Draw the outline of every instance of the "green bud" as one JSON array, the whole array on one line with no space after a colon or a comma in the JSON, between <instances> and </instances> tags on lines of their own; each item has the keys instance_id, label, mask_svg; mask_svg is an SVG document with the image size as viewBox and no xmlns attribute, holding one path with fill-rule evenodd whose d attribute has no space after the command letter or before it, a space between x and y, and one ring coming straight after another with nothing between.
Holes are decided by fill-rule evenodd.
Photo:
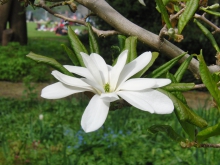
<instances>
[{"instance_id":1,"label":"green bud","mask_svg":"<svg viewBox=\"0 0 220 165\"><path fill-rule=\"evenodd\" d=\"M107 84L105 84L104 89L106 93L110 92L110 86L107 82Z\"/></svg>"}]
</instances>

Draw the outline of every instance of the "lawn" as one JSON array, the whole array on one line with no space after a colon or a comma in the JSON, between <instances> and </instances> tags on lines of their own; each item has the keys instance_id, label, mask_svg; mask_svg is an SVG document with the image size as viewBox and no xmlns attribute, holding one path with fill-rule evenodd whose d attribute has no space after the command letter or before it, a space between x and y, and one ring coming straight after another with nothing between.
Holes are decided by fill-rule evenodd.
<instances>
[{"instance_id":1,"label":"lawn","mask_svg":"<svg viewBox=\"0 0 220 165\"><path fill-rule=\"evenodd\" d=\"M37 23L32 22L28 22L27 25L28 33L28 37L31 38L43 38L58 39L65 39L68 37L66 36L57 36L56 37L55 32L45 31L40 31L36 30L37 24ZM82 26L71 26L73 30L77 29L82 30L86 29L86 27Z\"/></svg>"},{"instance_id":2,"label":"lawn","mask_svg":"<svg viewBox=\"0 0 220 165\"><path fill-rule=\"evenodd\" d=\"M147 131L148 127L155 124L166 124L171 126L178 132L184 135L177 120L174 120L176 114L162 115L151 114L131 107L121 109L116 111L110 112L106 121L102 128L92 133L85 133L80 126L80 122L82 114L88 102L88 98L82 96L79 98L69 97L65 99L52 101L44 100L38 101L30 97L24 98L20 100L5 98L0 98L0 105L1 109L0 114L1 118L0 123L0 164L3 165L85 165L113 165L144 165L148 164L161 165L185 165L204 164L214 165L218 162L220 154L217 149L194 148L182 149L179 144L171 140L164 134L152 134ZM213 116L216 115L216 112L210 111ZM213 138L211 142L217 141L217 138ZM40 115L44 117L39 118Z\"/></svg>"}]
</instances>

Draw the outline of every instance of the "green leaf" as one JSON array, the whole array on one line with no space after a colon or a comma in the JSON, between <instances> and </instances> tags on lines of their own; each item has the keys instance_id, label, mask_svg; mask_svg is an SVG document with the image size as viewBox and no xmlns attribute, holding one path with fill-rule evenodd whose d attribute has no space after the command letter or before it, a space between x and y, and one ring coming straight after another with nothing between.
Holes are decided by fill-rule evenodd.
<instances>
[{"instance_id":1,"label":"green leaf","mask_svg":"<svg viewBox=\"0 0 220 165\"><path fill-rule=\"evenodd\" d=\"M165 22L168 28L168 29L172 28L171 22L170 21L169 16L167 12L166 8L162 0L156 0L156 3L158 7L160 12L161 12L163 19Z\"/></svg>"},{"instance_id":2,"label":"green leaf","mask_svg":"<svg viewBox=\"0 0 220 165\"><path fill-rule=\"evenodd\" d=\"M137 44L137 37L133 36L131 36L127 38L125 39L127 40L123 41L123 37L121 37L121 48L123 44L124 44L123 49L122 51L127 50L128 50L128 54L126 63L128 63L132 61L136 58L137 58L137 52L136 48ZM116 64L117 60L116 58L113 62L113 67ZM120 50L122 49L120 48L119 48ZM124 41L125 43L123 43Z\"/></svg>"},{"instance_id":3,"label":"green leaf","mask_svg":"<svg viewBox=\"0 0 220 165\"><path fill-rule=\"evenodd\" d=\"M84 53L88 54L88 53L85 47L79 39L75 33L71 28L72 27L68 26L68 36L73 50L76 55L77 58L81 66L85 66L82 58L80 52L84 52Z\"/></svg>"},{"instance_id":4,"label":"green leaf","mask_svg":"<svg viewBox=\"0 0 220 165\"><path fill-rule=\"evenodd\" d=\"M195 125L193 125L190 123L186 121L181 121L177 116L177 118L183 129L188 135L190 138L190 139L195 140ZM176 110L175 113L176 115Z\"/></svg>"},{"instance_id":5,"label":"green leaf","mask_svg":"<svg viewBox=\"0 0 220 165\"><path fill-rule=\"evenodd\" d=\"M218 83L220 80L220 72L216 72L212 74L212 77L215 83ZM219 84L216 85L219 87Z\"/></svg>"},{"instance_id":6,"label":"green leaf","mask_svg":"<svg viewBox=\"0 0 220 165\"><path fill-rule=\"evenodd\" d=\"M173 101L175 109L175 113L177 113L177 117L178 115L180 121L185 121L190 123L201 128L203 128L207 126L207 122L202 118L195 113L191 110L190 110L188 106L183 103L177 98L172 94L166 91L161 89L156 89L159 91L165 94Z\"/></svg>"},{"instance_id":7,"label":"green leaf","mask_svg":"<svg viewBox=\"0 0 220 165\"><path fill-rule=\"evenodd\" d=\"M196 83L172 83L168 85L161 88L163 89L170 92L178 91L185 92L183 91L188 91L194 88L195 84Z\"/></svg>"},{"instance_id":8,"label":"green leaf","mask_svg":"<svg viewBox=\"0 0 220 165\"><path fill-rule=\"evenodd\" d=\"M203 7L201 7L199 8L209 14L214 15L220 17L220 13L215 11L208 10Z\"/></svg>"},{"instance_id":9,"label":"green leaf","mask_svg":"<svg viewBox=\"0 0 220 165\"><path fill-rule=\"evenodd\" d=\"M187 0L186 6L184 11L180 16L178 23L178 33L181 34L182 32L182 31L186 25L189 21L194 15L199 6L199 0L189 0L188 2Z\"/></svg>"},{"instance_id":10,"label":"green leaf","mask_svg":"<svg viewBox=\"0 0 220 165\"><path fill-rule=\"evenodd\" d=\"M152 52L152 57L150 62L140 71L133 76L131 77L134 78L140 78L152 65L155 61L159 55L159 53L157 52Z\"/></svg>"},{"instance_id":11,"label":"green leaf","mask_svg":"<svg viewBox=\"0 0 220 165\"><path fill-rule=\"evenodd\" d=\"M156 78L162 75L168 71L186 54L186 52L182 54L169 61L161 66L155 70L150 74L146 77Z\"/></svg>"},{"instance_id":12,"label":"green leaf","mask_svg":"<svg viewBox=\"0 0 220 165\"><path fill-rule=\"evenodd\" d=\"M177 118L179 122L184 130L189 136L192 140L195 140L195 125L193 125L191 124L186 121L181 121L180 118L179 113L176 112L178 112L175 107L174 111ZM178 91L173 92L171 93L180 100L183 104L187 104L186 100L182 93ZM174 76L175 75L170 74L172 73L167 73L167 78L172 79L170 80L174 83L178 82L177 81Z\"/></svg>"},{"instance_id":13,"label":"green leaf","mask_svg":"<svg viewBox=\"0 0 220 165\"><path fill-rule=\"evenodd\" d=\"M216 9L220 7L220 5L217 3L214 4L210 6L205 7L201 6L200 9L201 9L204 10L202 9L211 10Z\"/></svg>"},{"instance_id":14,"label":"green leaf","mask_svg":"<svg viewBox=\"0 0 220 165\"><path fill-rule=\"evenodd\" d=\"M116 64L118 56L119 56L120 52L120 48L117 46L111 46L111 50L112 54L111 52L112 56L112 62L113 60L112 65L113 66Z\"/></svg>"},{"instance_id":15,"label":"green leaf","mask_svg":"<svg viewBox=\"0 0 220 165\"><path fill-rule=\"evenodd\" d=\"M183 62L174 75L175 78L177 82L180 82L182 78L190 63L193 57L193 55L192 55L189 57Z\"/></svg>"},{"instance_id":16,"label":"green leaf","mask_svg":"<svg viewBox=\"0 0 220 165\"><path fill-rule=\"evenodd\" d=\"M174 10L177 12L181 11L180 10L180 6L178 5L174 5Z\"/></svg>"},{"instance_id":17,"label":"green leaf","mask_svg":"<svg viewBox=\"0 0 220 165\"><path fill-rule=\"evenodd\" d=\"M220 92L216 83L213 79L211 74L205 62L201 51L201 54L197 56L198 59L200 63L199 64L199 68L201 75L202 82L204 83L207 88L217 104L218 108L220 108Z\"/></svg>"},{"instance_id":18,"label":"green leaf","mask_svg":"<svg viewBox=\"0 0 220 165\"><path fill-rule=\"evenodd\" d=\"M26 56L37 62L42 63L49 65L55 69L59 71L64 74L71 76L73 76L73 74L68 71L68 70L55 60L55 59L40 55L36 54L32 52L31 52L27 55Z\"/></svg>"},{"instance_id":19,"label":"green leaf","mask_svg":"<svg viewBox=\"0 0 220 165\"><path fill-rule=\"evenodd\" d=\"M94 33L90 24L91 23L87 23L87 25L89 33L89 41L90 49L90 53L95 53L100 54L99 47L96 37Z\"/></svg>"},{"instance_id":20,"label":"green leaf","mask_svg":"<svg viewBox=\"0 0 220 165\"><path fill-rule=\"evenodd\" d=\"M169 137L173 140L178 142L185 141L185 139L175 132L171 126L167 125L155 125L150 127L149 126L148 131L154 134L161 132L162 132L166 133L168 137Z\"/></svg>"},{"instance_id":21,"label":"green leaf","mask_svg":"<svg viewBox=\"0 0 220 165\"><path fill-rule=\"evenodd\" d=\"M73 51L68 47L64 44L61 44L61 45L64 49L71 60L74 65L76 66L80 66L80 64L77 57Z\"/></svg>"},{"instance_id":22,"label":"green leaf","mask_svg":"<svg viewBox=\"0 0 220 165\"><path fill-rule=\"evenodd\" d=\"M172 94L173 94L180 100L185 104L187 104L186 100L182 93L183 92L177 91L173 91ZM166 76L168 78L173 82L171 83L177 83L177 81L173 74L172 74L168 72Z\"/></svg>"},{"instance_id":23,"label":"green leaf","mask_svg":"<svg viewBox=\"0 0 220 165\"><path fill-rule=\"evenodd\" d=\"M201 131L197 134L197 139L198 143L200 143L205 140L209 138L210 137L220 135L220 123L219 123L215 125L207 128Z\"/></svg>"},{"instance_id":24,"label":"green leaf","mask_svg":"<svg viewBox=\"0 0 220 165\"><path fill-rule=\"evenodd\" d=\"M123 51L126 50L128 50L128 54L126 63L128 63L132 61L136 58L137 58L137 49L136 51L137 43L137 37L135 36L132 36L128 37L125 41L125 45Z\"/></svg>"},{"instance_id":25,"label":"green leaf","mask_svg":"<svg viewBox=\"0 0 220 165\"><path fill-rule=\"evenodd\" d=\"M126 36L120 35L118 35L119 47L121 52L124 48L125 44Z\"/></svg>"},{"instance_id":26,"label":"green leaf","mask_svg":"<svg viewBox=\"0 0 220 165\"><path fill-rule=\"evenodd\" d=\"M198 21L195 19L194 20L194 21L200 29L210 41L212 45L216 50L218 52L220 52L219 46L218 45L214 37L210 31Z\"/></svg>"}]
</instances>

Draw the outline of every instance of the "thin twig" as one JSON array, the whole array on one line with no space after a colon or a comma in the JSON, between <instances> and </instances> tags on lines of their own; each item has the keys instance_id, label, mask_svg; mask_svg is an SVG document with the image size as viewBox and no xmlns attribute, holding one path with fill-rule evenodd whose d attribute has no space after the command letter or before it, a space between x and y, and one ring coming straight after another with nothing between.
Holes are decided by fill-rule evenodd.
<instances>
[{"instance_id":1,"label":"thin twig","mask_svg":"<svg viewBox=\"0 0 220 165\"><path fill-rule=\"evenodd\" d=\"M114 35L123 34L119 32L114 30L108 30L106 31L100 30L94 27L92 27L93 31L96 33L98 37L103 37L103 38Z\"/></svg>"},{"instance_id":2,"label":"thin twig","mask_svg":"<svg viewBox=\"0 0 220 165\"><path fill-rule=\"evenodd\" d=\"M168 31L167 33L168 30L166 25L166 23L160 31L159 35L160 41L163 41L164 37L168 35Z\"/></svg>"},{"instance_id":3,"label":"thin twig","mask_svg":"<svg viewBox=\"0 0 220 165\"><path fill-rule=\"evenodd\" d=\"M87 14L83 19L85 22L87 18L91 16L96 16L96 14L95 14L91 12L92 13Z\"/></svg>"},{"instance_id":4,"label":"thin twig","mask_svg":"<svg viewBox=\"0 0 220 165\"><path fill-rule=\"evenodd\" d=\"M45 5L45 1L43 0L38 4L34 4L34 6L42 8L47 11L51 14L66 21L77 23L82 25L87 26L86 23L85 19L80 19L82 20L76 19L72 19L61 14L57 13L51 9L51 6L49 7ZM100 30L92 26L93 31L98 35L96 36L102 37L106 37L114 35L120 34L119 32L114 30L110 30L106 31ZM59 4L61 3L57 3L57 5Z\"/></svg>"},{"instance_id":5,"label":"thin twig","mask_svg":"<svg viewBox=\"0 0 220 165\"><path fill-rule=\"evenodd\" d=\"M203 15L195 14L194 18L195 18L199 19L207 24L215 30L211 33L214 34L218 32L220 32L220 28L206 18L204 14Z\"/></svg>"},{"instance_id":6,"label":"thin twig","mask_svg":"<svg viewBox=\"0 0 220 165\"><path fill-rule=\"evenodd\" d=\"M170 19L171 21L175 19L178 19L179 15L180 15L184 12L185 8L186 7L183 8L178 12L176 14L172 14L170 15Z\"/></svg>"},{"instance_id":7,"label":"thin twig","mask_svg":"<svg viewBox=\"0 0 220 165\"><path fill-rule=\"evenodd\" d=\"M55 3L48 7L51 9L55 7L67 5L62 2L57 2L59 3Z\"/></svg>"},{"instance_id":8,"label":"thin twig","mask_svg":"<svg viewBox=\"0 0 220 165\"><path fill-rule=\"evenodd\" d=\"M205 84L199 84L195 85L193 89L195 89L206 88Z\"/></svg>"},{"instance_id":9,"label":"thin twig","mask_svg":"<svg viewBox=\"0 0 220 165\"><path fill-rule=\"evenodd\" d=\"M199 144L195 141L190 141L192 142L189 141L185 141L187 142L181 142L180 144L182 148L189 148L193 147L200 148L220 148L220 144L213 144L207 143Z\"/></svg>"},{"instance_id":10,"label":"thin twig","mask_svg":"<svg viewBox=\"0 0 220 165\"><path fill-rule=\"evenodd\" d=\"M200 144L200 147L207 148L220 148L220 144L210 144L206 143L208 144Z\"/></svg>"}]
</instances>

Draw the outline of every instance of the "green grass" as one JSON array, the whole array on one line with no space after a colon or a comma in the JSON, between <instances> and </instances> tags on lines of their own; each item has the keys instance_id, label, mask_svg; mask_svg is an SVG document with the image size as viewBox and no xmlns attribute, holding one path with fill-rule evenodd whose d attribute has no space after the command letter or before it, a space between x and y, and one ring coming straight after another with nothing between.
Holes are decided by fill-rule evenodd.
<instances>
[{"instance_id":1,"label":"green grass","mask_svg":"<svg viewBox=\"0 0 220 165\"><path fill-rule=\"evenodd\" d=\"M207 164L214 165L218 162L220 154L217 149L194 148L186 149L182 149L178 143L171 140L163 133L156 134L152 134L147 131L148 127L155 124L167 124L175 128L177 132L181 133L180 125L175 119L175 114L161 115L151 114L131 107L109 112L107 119L102 128L92 133L86 133L81 129L80 122L83 111L88 103L88 98L81 96L79 99L67 97L69 98L55 101L41 101L26 99L20 100L5 98L0 98L0 105L1 109L0 114L0 164L5 165L25 164L28 160L29 164L44 165L50 164L53 165L84 165L88 164L105 165L117 164L124 165L144 165L151 162L155 165L174 165L178 164L182 165ZM40 113L44 115L43 121L39 120ZM209 142L218 142L218 138L214 138ZM209 112L215 115L215 111Z\"/></svg>"},{"instance_id":2,"label":"green grass","mask_svg":"<svg viewBox=\"0 0 220 165\"><path fill-rule=\"evenodd\" d=\"M67 36L59 36L55 35L55 32L45 31L40 31L36 30L37 24L33 22L28 22L27 25L28 33L28 37L31 38L40 38L49 39L47 38L54 39L58 39L56 40L60 39L63 40L67 39ZM71 27L75 30L76 29L83 30L87 28L83 26L73 26Z\"/></svg>"}]
</instances>

